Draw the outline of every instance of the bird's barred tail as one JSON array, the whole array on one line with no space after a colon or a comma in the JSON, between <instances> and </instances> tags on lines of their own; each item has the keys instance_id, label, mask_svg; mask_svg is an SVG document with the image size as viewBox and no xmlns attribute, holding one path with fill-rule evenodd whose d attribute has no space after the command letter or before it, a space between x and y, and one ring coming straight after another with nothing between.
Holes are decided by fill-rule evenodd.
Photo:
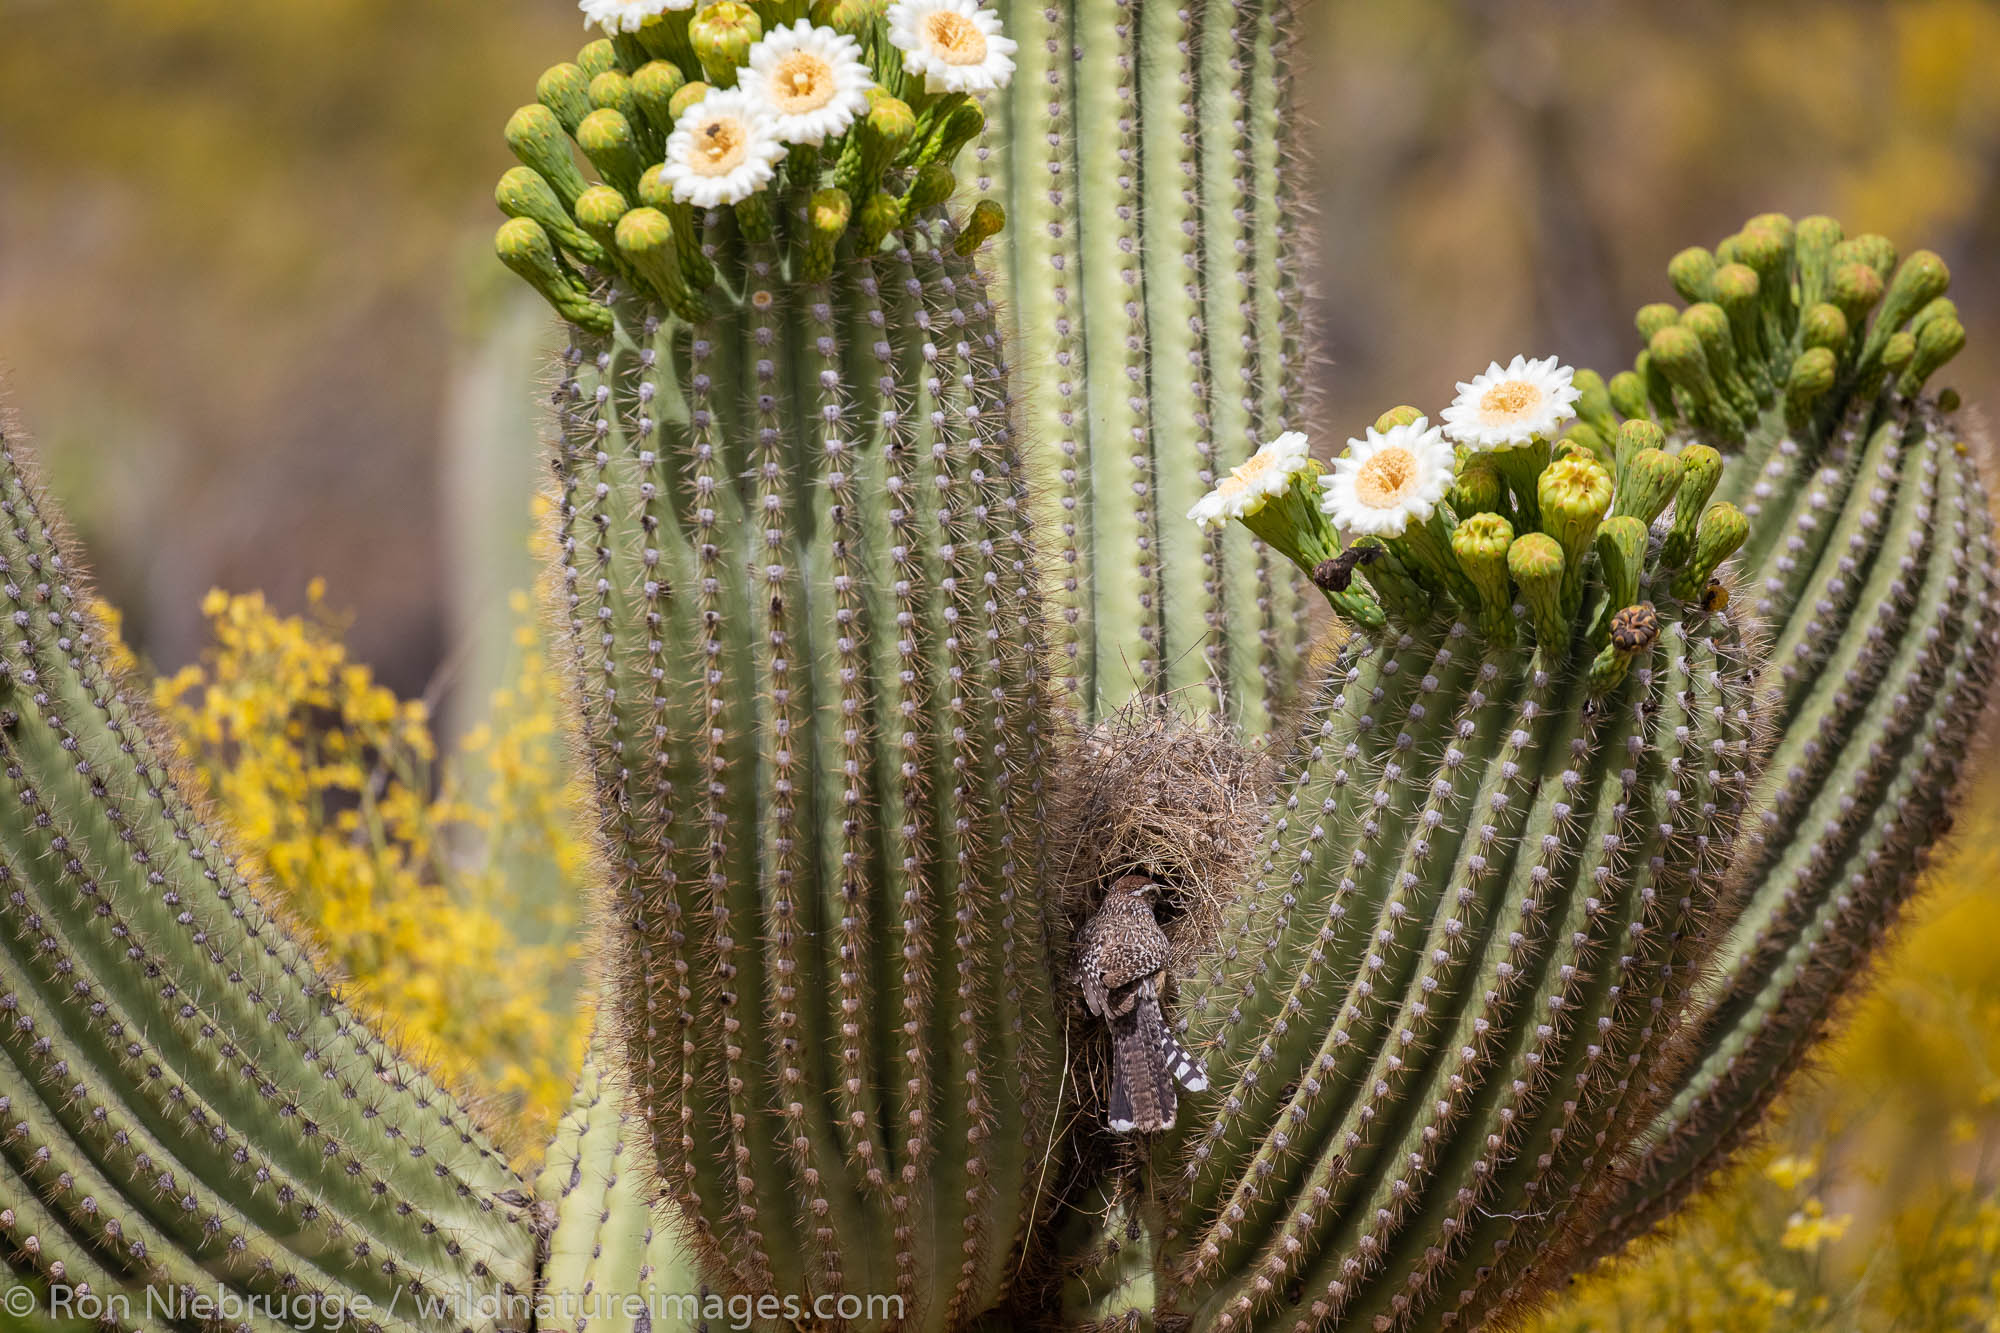
<instances>
[{"instance_id":1,"label":"bird's barred tail","mask_svg":"<svg viewBox=\"0 0 2000 1333\"><path fill-rule=\"evenodd\" d=\"M1171 1079L1188 1092L1203 1092L1208 1086L1204 1067L1181 1046L1173 1033L1162 1024L1160 1042L1165 1068Z\"/></svg>"}]
</instances>

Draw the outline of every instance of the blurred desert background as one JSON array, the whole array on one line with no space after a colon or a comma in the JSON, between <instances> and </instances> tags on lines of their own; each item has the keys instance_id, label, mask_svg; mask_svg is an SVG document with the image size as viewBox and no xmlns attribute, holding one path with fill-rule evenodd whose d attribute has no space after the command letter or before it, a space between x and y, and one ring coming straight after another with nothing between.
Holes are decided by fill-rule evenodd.
<instances>
[{"instance_id":1,"label":"blurred desert background","mask_svg":"<svg viewBox=\"0 0 2000 1333\"><path fill-rule=\"evenodd\" d=\"M490 256L491 182L510 162L498 128L543 68L583 40L567 0L0 0L0 402L28 429L133 645L159 673L216 671L217 589L265 595L257 615L340 621L343 657L396 697L427 700L441 732L477 734L521 618L509 595L530 580L527 495L537 474L532 395L522 380L550 326ZM1944 377L1972 403L2000 401L2000 4L1982 0L1389 3L1307 0L1302 110L1320 211L1316 270L1323 398L1312 428L1324 454L1390 404L1448 402L1454 381L1518 351L1611 370L1630 362L1636 306L1670 296L1663 265L1682 245L1711 244L1757 211L1822 212L1946 257L1971 344ZM1672 1247L1555 1320L1560 1329L1996 1329L2000 1317L2000 782L1979 778L1955 848L1856 1025L1763 1148Z\"/></svg>"}]
</instances>

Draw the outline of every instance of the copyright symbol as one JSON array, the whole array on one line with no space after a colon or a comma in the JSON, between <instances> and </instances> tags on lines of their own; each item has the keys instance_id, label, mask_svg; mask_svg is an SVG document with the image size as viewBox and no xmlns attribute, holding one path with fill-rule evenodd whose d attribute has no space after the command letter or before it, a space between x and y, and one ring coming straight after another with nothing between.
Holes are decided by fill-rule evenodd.
<instances>
[{"instance_id":1,"label":"copyright symbol","mask_svg":"<svg viewBox=\"0 0 2000 1333\"><path fill-rule=\"evenodd\" d=\"M4 1298L0 1298L0 1307L5 1313L24 1319L36 1312L37 1302L34 1293L26 1286L16 1285L7 1291Z\"/></svg>"}]
</instances>

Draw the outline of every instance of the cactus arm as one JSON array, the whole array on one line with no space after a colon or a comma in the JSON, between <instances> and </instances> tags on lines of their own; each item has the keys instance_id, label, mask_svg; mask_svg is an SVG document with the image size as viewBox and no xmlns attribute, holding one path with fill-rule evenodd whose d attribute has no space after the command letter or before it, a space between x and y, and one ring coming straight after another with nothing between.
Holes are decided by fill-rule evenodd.
<instances>
[{"instance_id":1,"label":"cactus arm","mask_svg":"<svg viewBox=\"0 0 2000 1333\"><path fill-rule=\"evenodd\" d=\"M1240 720L1254 735L1267 732L1300 667L1302 602L1295 581L1247 531L1196 531L1180 519L1200 491L1272 435L1300 423L1304 310L1294 266L1293 183L1285 154L1296 131L1284 72L1291 6L1278 0L1243 5L1189 6L1098 0L1070 6L1007 0L998 9L1021 38L1019 71L986 146L990 189L1017 222L1000 253L1013 337L1032 384L1023 399L1027 441L1041 471L1055 478L1063 537L1056 596L1063 680L1076 715L1093 723L1135 696L1164 691Z\"/></svg>"},{"instance_id":2,"label":"cactus arm","mask_svg":"<svg viewBox=\"0 0 2000 1333\"><path fill-rule=\"evenodd\" d=\"M1213 482L1213 443L1206 436L1206 384L1200 365L1201 246L1199 224L1199 138L1192 47L1196 34L1192 11L1184 6L1146 3L1136 6L1140 139L1138 169L1146 188L1142 235L1148 347L1148 438L1195 441L1200 458L1157 460L1150 483L1156 514L1161 627L1172 632L1159 643L1160 687L1170 693L1205 692L1204 705L1219 712L1227 703L1222 694L1217 630L1221 622L1217 580L1220 533L1180 520Z\"/></svg>"},{"instance_id":3,"label":"cactus arm","mask_svg":"<svg viewBox=\"0 0 2000 1333\"><path fill-rule=\"evenodd\" d=\"M343 1307L367 1297L383 1329L417 1329L452 1318L416 1313L412 1295L526 1292L532 1243L512 1191L518 1182L464 1114L428 1075L397 1058L342 1006L301 947L283 935L221 841L184 796L170 753L107 660L71 556L12 443L0 442L0 583L11 625L0 646L1 869L8 889L0 913L0 967L9 1011L0 1089L21 1130L5 1150L16 1181L45 1192L48 1251L107 1291L202 1276L242 1294L302 1291ZM47 1281L61 1276L23 1248L16 1258Z\"/></svg>"},{"instance_id":4,"label":"cactus arm","mask_svg":"<svg viewBox=\"0 0 2000 1333\"><path fill-rule=\"evenodd\" d=\"M1075 91L1076 222L1079 230L1080 291L1093 513L1091 532L1091 618L1097 642L1096 673L1083 707L1086 718L1106 715L1133 694L1153 691L1160 663L1156 553L1159 539L1152 490L1155 477L1147 418L1147 334L1141 222L1151 216L1140 190L1141 161L1132 131L1139 125L1138 6L1131 0L1081 0L1072 7L1072 38L1077 56Z\"/></svg>"},{"instance_id":5,"label":"cactus arm","mask_svg":"<svg viewBox=\"0 0 2000 1333\"><path fill-rule=\"evenodd\" d=\"M657 1325L663 1313L685 1311L689 1325L701 1316L693 1306L708 1290L690 1252L650 1209L645 1141L628 1113L625 1090L616 1074L612 1053L601 1039L587 1055L573 1100L548 1149L536 1185L536 1196L553 1216L536 1304L541 1327L633 1333Z\"/></svg>"},{"instance_id":6,"label":"cactus arm","mask_svg":"<svg viewBox=\"0 0 2000 1333\"><path fill-rule=\"evenodd\" d=\"M1626 1114L1657 1116L1633 1154L1595 1184L1590 1209L1605 1222L1557 1247L1538 1283L1614 1249L1668 1213L1736 1149L1818 1036L1910 892L1943 819L1991 684L1993 545L1977 461L1952 443L1942 406L1920 397L1925 381L1963 341L1949 302L1933 301L1945 278L1940 260L1920 250L1892 273L1894 251L1877 237L1840 243L1837 223L1756 218L1724 248L1753 257L1769 295L1793 283L1842 307L1769 301L1748 382L1772 388L1752 413L1731 407L1740 430L1720 431L1719 389L1681 365L1678 396L1663 423L1687 437L1711 433L1730 458L1718 494L1740 497L1752 524L1742 557L1759 616L1780 629L1759 690L1771 702L1778 751L1755 795L1758 810L1736 859L1742 884L1717 974L1693 992L1678 1034L1676 1071L1628 1099ZM1649 307L1656 355L1675 321L1700 326L1708 315Z\"/></svg>"}]
</instances>

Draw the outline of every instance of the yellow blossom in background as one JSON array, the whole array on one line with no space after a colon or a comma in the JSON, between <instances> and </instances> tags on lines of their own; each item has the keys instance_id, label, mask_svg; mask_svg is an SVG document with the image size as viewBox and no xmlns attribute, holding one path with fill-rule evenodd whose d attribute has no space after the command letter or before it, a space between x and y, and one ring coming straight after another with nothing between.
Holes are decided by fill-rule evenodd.
<instances>
[{"instance_id":1,"label":"yellow blossom in background","mask_svg":"<svg viewBox=\"0 0 2000 1333\"><path fill-rule=\"evenodd\" d=\"M263 876L360 1003L414 1050L483 1094L493 1132L520 1157L539 1151L570 1092L591 1019L582 994L580 907L587 891L589 860L576 818L578 793L564 765L555 688L523 593L514 602L520 622L511 682L492 698L489 715L442 764L425 703L400 699L349 657L321 584L313 583L306 616L277 616L259 594L211 593L202 605L214 642L201 661L155 683L155 700L193 758L197 778L234 830L246 872Z\"/></svg>"},{"instance_id":2,"label":"yellow blossom in background","mask_svg":"<svg viewBox=\"0 0 2000 1333\"><path fill-rule=\"evenodd\" d=\"M1875 980L1817 1070L1796 1080L1759 1149L1714 1182L1665 1233L1575 1285L1531 1330L1548 1333L2000 1333L2000 969L2000 783L1987 779L1968 793L1966 825L1941 859Z\"/></svg>"}]
</instances>

